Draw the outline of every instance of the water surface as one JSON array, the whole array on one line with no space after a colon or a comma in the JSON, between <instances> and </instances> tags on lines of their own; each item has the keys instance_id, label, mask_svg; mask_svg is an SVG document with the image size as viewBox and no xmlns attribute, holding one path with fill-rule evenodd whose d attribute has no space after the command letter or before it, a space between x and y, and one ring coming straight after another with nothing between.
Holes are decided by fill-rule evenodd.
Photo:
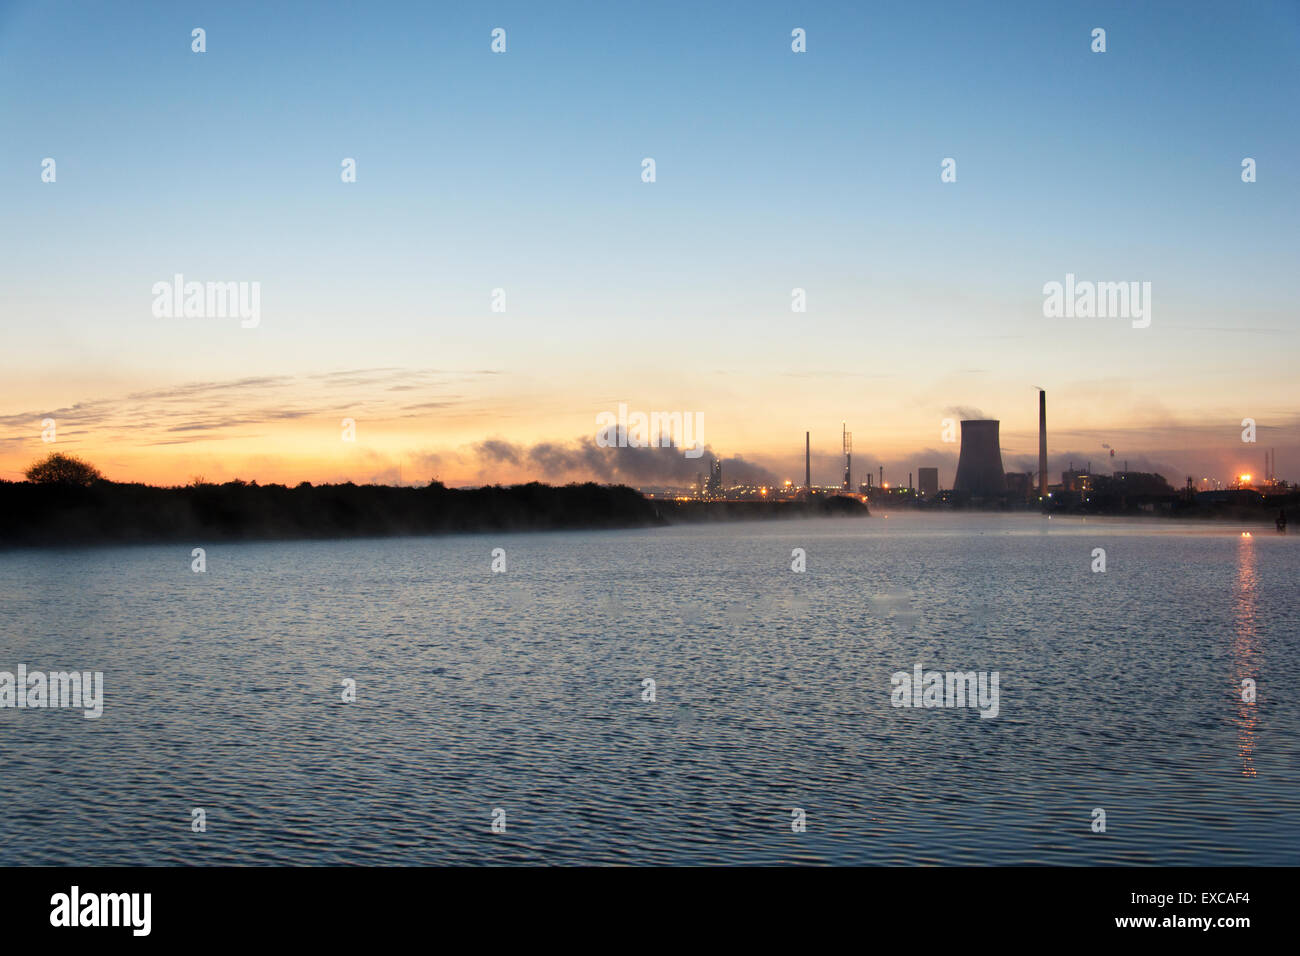
<instances>
[{"instance_id":1,"label":"water surface","mask_svg":"<svg viewBox=\"0 0 1300 956\"><path fill-rule=\"evenodd\" d=\"M642 530L292 543L207 544L207 573L193 574L189 546L0 551L0 669L102 670L106 710L97 721L68 710L0 710L0 864L452 864L487 863L1300 864L1300 609L1300 538L1232 526L1038 517L889 514L862 520L784 521ZM927 669L1000 672L1000 711L892 708L890 675L919 663ZM791 549L807 551L807 573L791 573ZM1258 702L1241 702L1242 679L1258 681ZM192 809L205 809L207 833L191 832ZM791 832L792 809L806 811L807 832ZM507 573L490 572L496 547L506 550ZM1106 810L1106 833L1092 833L1093 809ZM1106 549L1107 572L1091 572L1096 547ZM656 681L656 702L642 701L643 678ZM505 810L506 833L490 830L495 808ZM356 681L356 702L343 703L343 679Z\"/></svg>"}]
</instances>

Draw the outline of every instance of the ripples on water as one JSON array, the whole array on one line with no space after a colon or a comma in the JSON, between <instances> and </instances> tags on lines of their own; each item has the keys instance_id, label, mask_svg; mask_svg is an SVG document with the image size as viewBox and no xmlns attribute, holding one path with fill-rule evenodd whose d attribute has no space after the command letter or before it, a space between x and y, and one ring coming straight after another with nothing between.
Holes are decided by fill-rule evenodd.
<instances>
[{"instance_id":1,"label":"ripples on water","mask_svg":"<svg viewBox=\"0 0 1300 956\"><path fill-rule=\"evenodd\" d=\"M1300 720L1297 716L1300 538L1231 528L1013 516L894 516L855 521L780 522L630 531L207 546L207 574L191 573L189 546L0 552L0 668L104 670L105 715L0 708L0 864L939 863L1300 864ZM920 662L928 669L1000 671L1000 716L982 720L975 709L893 709L889 675ZM508 573L490 574L491 548L506 548ZM807 549L808 573L790 573L793 547ZM1090 572L1092 548L1107 549L1108 573ZM206 808L208 832L190 832L191 808ZM1244 677L1259 681L1258 703L1240 702ZM807 810L807 833L791 833L791 808ZM341 703L342 679L357 680L358 701ZM1107 833L1090 832L1094 807L1106 809ZM506 810L507 833L490 832L491 811ZM641 701L642 678L657 681L657 703Z\"/></svg>"}]
</instances>

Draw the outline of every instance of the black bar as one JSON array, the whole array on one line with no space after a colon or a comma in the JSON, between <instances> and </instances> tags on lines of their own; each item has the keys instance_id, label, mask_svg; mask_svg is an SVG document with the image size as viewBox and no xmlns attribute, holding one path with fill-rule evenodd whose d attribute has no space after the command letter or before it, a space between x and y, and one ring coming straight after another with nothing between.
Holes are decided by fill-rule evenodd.
<instances>
[{"instance_id":1,"label":"black bar","mask_svg":"<svg viewBox=\"0 0 1300 956\"><path fill-rule=\"evenodd\" d=\"M1288 869L970 868L729 869L453 868L84 868L14 868L0 871L0 916L9 939L35 936L74 941L243 943L376 942L432 933L446 944L466 931L478 940L522 933L535 935L538 946L559 932L566 939L619 929L626 941L659 946L681 943L687 925L735 939L762 938L777 930L815 938L832 931L865 941L904 934L946 945L976 945L1011 941L1117 939L1182 944L1194 938L1228 946L1284 931L1287 921L1279 915L1296 873ZM83 902L88 894L150 893L148 936L135 936L132 927L51 926L56 894L69 895L75 885ZM1154 918L1152 926L1117 925L1131 918ZM1209 929L1177 921L1211 919ZM1245 918L1247 925L1218 925L1218 921Z\"/></svg>"}]
</instances>

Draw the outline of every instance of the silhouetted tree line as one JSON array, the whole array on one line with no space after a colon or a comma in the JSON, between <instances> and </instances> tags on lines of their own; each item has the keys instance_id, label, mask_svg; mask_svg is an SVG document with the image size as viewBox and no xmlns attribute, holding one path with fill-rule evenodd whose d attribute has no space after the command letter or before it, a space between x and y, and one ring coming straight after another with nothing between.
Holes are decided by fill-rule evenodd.
<instances>
[{"instance_id":1,"label":"silhouetted tree line","mask_svg":"<svg viewBox=\"0 0 1300 956\"><path fill-rule=\"evenodd\" d=\"M663 524L660 509L631 488L590 483L551 486L535 483L464 490L450 489L436 481L425 487L342 484L288 486L239 481L168 488L104 480L92 466L58 454L28 470L28 482L0 481L0 543L27 545L122 542L280 539L407 535L472 531L606 528Z\"/></svg>"},{"instance_id":2,"label":"silhouetted tree line","mask_svg":"<svg viewBox=\"0 0 1300 956\"><path fill-rule=\"evenodd\" d=\"M451 490L436 480L425 487L341 484L283 486L235 480L216 485L197 479L183 488L108 481L90 464L57 452L28 469L26 482L0 481L0 545L26 545L279 539L314 539L487 531L613 528L658 525L670 522L867 513L856 500L833 497L807 504L794 502L688 502L650 501L629 487L590 483L555 486L536 483Z\"/></svg>"}]
</instances>

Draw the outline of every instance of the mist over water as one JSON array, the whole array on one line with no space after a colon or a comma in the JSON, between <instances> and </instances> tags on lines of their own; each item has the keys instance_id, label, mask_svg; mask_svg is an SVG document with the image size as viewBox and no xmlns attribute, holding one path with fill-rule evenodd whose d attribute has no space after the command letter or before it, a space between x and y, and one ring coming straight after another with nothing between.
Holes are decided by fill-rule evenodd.
<instances>
[{"instance_id":1,"label":"mist over water","mask_svg":"<svg viewBox=\"0 0 1300 956\"><path fill-rule=\"evenodd\" d=\"M865 520L782 521L624 531L220 545L207 543L207 573L192 573L189 546L0 551L0 669L103 670L104 716L89 721L77 710L0 710L0 864L875 863L1300 864L1299 538L1231 526L1007 516L881 515ZM890 677L919 663L927 669L1000 672L1000 713L984 720L975 708L893 708ZM807 550L807 573L791 573L791 549ZM1242 704L1242 679L1258 681L1258 702ZM807 833L790 832L794 807L807 811ZM207 833L190 832L192 809L206 810ZM506 549L508 572L490 573L495 547ZM1094 807L1106 810L1107 833L1090 832ZM490 832L492 809L506 810L507 832ZM1095 547L1107 549L1107 572L1090 571ZM343 704L341 680L356 680L357 702ZM645 677L656 680L656 702L640 699Z\"/></svg>"}]
</instances>

